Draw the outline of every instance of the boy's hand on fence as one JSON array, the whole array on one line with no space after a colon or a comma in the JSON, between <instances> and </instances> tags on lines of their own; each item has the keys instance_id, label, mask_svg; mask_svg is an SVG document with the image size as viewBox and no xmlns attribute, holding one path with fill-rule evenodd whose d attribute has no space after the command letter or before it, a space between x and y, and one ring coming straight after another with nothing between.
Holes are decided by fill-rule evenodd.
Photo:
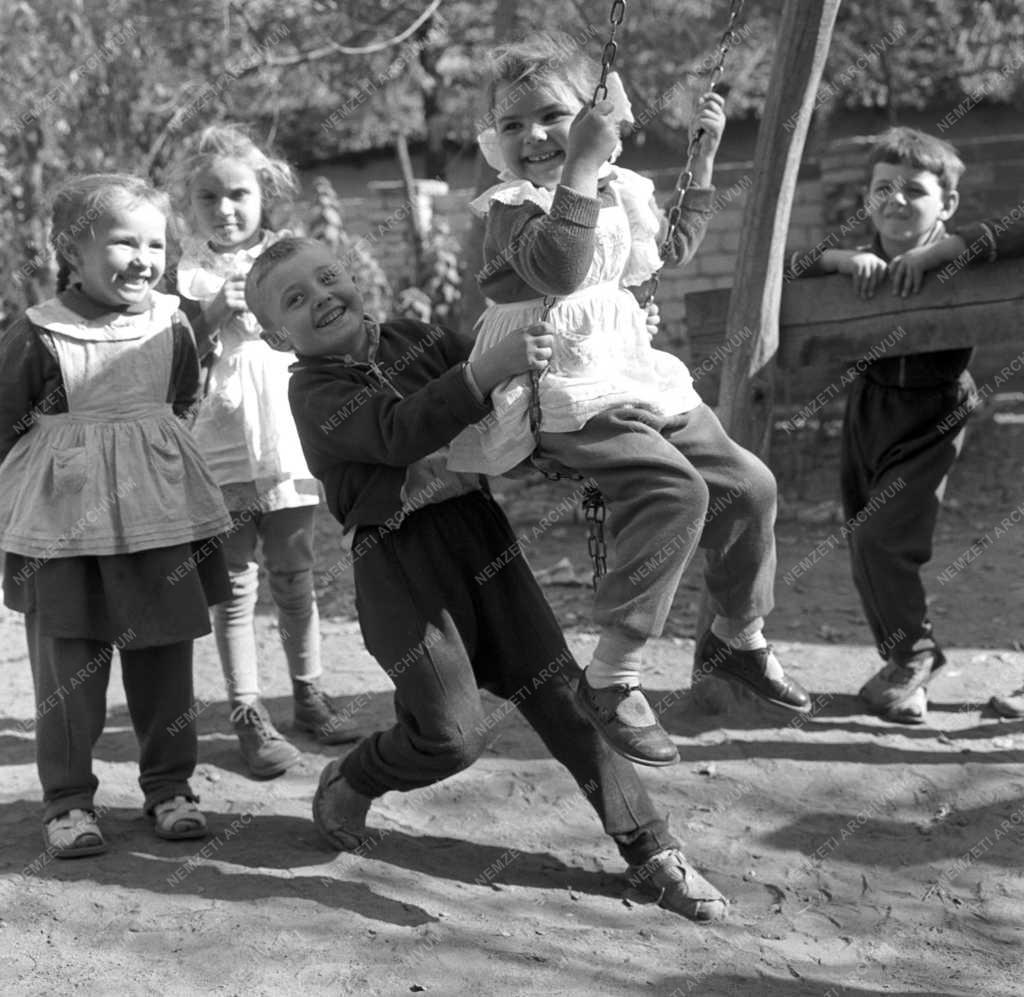
<instances>
[{"instance_id":1,"label":"boy's hand on fence","mask_svg":"<svg viewBox=\"0 0 1024 997\"><path fill-rule=\"evenodd\" d=\"M646 329L650 340L653 340L659 332L661 323L659 307L653 300L645 305L646 317Z\"/></svg>"},{"instance_id":2,"label":"boy's hand on fence","mask_svg":"<svg viewBox=\"0 0 1024 997\"><path fill-rule=\"evenodd\" d=\"M839 264L839 271L852 277L855 289L860 296L865 299L870 299L886 277L888 265L883 259L871 252L858 252L842 259Z\"/></svg>"},{"instance_id":3,"label":"boy's hand on fence","mask_svg":"<svg viewBox=\"0 0 1024 997\"><path fill-rule=\"evenodd\" d=\"M894 256L889 262L889 276L893 284L893 294L897 294L904 299L908 294L917 294L921 289L922 282L925 278L925 271L931 268L929 247L923 246L916 249L908 250L898 256Z\"/></svg>"},{"instance_id":4,"label":"boy's hand on fence","mask_svg":"<svg viewBox=\"0 0 1024 997\"><path fill-rule=\"evenodd\" d=\"M944 238L927 246L920 246L894 257L889 264L889 272L893 282L893 294L897 294L904 298L909 294L915 294L920 291L927 271L937 269L945 264L950 263L968 248L961 235L946 235Z\"/></svg>"},{"instance_id":5,"label":"boy's hand on fence","mask_svg":"<svg viewBox=\"0 0 1024 997\"><path fill-rule=\"evenodd\" d=\"M486 398L497 385L514 376L530 370L545 370L553 354L554 340L552 327L545 323L536 323L512 332L472 361L471 366L472 377Z\"/></svg>"}]
</instances>

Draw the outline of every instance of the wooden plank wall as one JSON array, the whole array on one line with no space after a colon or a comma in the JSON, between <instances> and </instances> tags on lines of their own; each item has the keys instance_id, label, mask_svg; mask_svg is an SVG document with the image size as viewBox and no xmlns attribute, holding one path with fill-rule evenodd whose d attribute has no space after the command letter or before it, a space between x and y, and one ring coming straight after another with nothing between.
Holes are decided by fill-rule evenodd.
<instances>
[{"instance_id":1,"label":"wooden plank wall","mask_svg":"<svg viewBox=\"0 0 1024 997\"><path fill-rule=\"evenodd\" d=\"M777 401L782 408L799 408L872 354L894 356L967 345L977 348L970 368L979 387L999 381L995 392L1024 392L1024 260L1009 260L965 269L942 281L931 273L919 294L900 299L885 286L866 302L855 294L851 280L844 275L792 280L784 287L780 312L780 340L776 381ZM687 359L705 401L716 404L722 360L746 334L742 329L726 339L726 319L730 289L690 293L685 297L690 353Z\"/></svg>"}]
</instances>

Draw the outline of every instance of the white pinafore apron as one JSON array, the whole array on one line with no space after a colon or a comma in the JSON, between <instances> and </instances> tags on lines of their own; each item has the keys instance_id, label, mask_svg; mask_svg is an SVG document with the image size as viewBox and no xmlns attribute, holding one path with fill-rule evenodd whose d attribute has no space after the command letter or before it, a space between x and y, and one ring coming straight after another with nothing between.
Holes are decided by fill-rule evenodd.
<instances>
[{"instance_id":1,"label":"white pinafore apron","mask_svg":"<svg viewBox=\"0 0 1024 997\"><path fill-rule=\"evenodd\" d=\"M583 284L576 292L556 299L546 319L555 329L554 357L539 382L543 431L566 434L581 429L594 415L625 404L667 417L689 411L701 404L686 365L676 356L652 347L646 325L646 314L623 284L646 279L636 266L636 203L653 188L648 180L623 169L623 178L641 189L624 198L620 181L610 184L616 200L599 211L592 262ZM501 384L491 394L495 415L461 432L450 445L449 468L458 471L502 475L528 458L536 446L529 425L530 381L525 373ZM521 326L540 321L546 305L543 298L489 306L481 318L471 360ZM511 204L531 200L548 210L552 194L523 181L496 188L496 199Z\"/></svg>"},{"instance_id":2,"label":"white pinafore apron","mask_svg":"<svg viewBox=\"0 0 1024 997\"><path fill-rule=\"evenodd\" d=\"M26 556L47 558L130 553L204 539L229 529L232 524L220 494L192 438L167 401L172 364L174 335L171 319L177 309L178 298L154 293L150 311L134 315L106 315L87 321L55 298L27 310L27 319L46 330L48 341L57 356L67 397L68 413L36 416L33 426L17 441L0 468L0 549Z\"/></svg>"}]
</instances>

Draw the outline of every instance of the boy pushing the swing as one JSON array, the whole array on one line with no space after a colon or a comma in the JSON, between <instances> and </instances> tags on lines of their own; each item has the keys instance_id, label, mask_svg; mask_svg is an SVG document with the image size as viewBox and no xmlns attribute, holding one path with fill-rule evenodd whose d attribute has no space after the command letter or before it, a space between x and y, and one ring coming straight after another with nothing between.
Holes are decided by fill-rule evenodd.
<instances>
[{"instance_id":1,"label":"boy pushing the swing","mask_svg":"<svg viewBox=\"0 0 1024 997\"><path fill-rule=\"evenodd\" d=\"M576 706L573 688L581 673L502 513L477 476L447 471L443 450L457 433L488 415L493 386L522 371L547 367L553 338L544 324L528 325L469 363L466 349L446 330L407 319L377 324L363 316L361 296L331 250L314 240L286 238L269 247L254 263L247 280L246 299L274 348L297 352L288 394L309 468L323 482L330 511L346 529L352 529L358 615L366 646L395 684L396 724L363 739L350 754L325 766L313 803L313 818L322 835L338 850L355 850L368 836L365 820L372 801L385 793L429 786L471 765L486 748L489 725L478 694L481 687L514 702L553 754L572 773L628 864L633 885L657 896L659 904L694 921L716 920L726 914L726 899L689 864L629 763L611 750Z\"/></svg>"}]
</instances>

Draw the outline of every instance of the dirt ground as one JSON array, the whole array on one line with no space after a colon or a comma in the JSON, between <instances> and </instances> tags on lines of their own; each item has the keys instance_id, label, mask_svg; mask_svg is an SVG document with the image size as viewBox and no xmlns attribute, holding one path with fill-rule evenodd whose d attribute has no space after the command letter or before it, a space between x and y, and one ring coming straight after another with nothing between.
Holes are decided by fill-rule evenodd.
<instances>
[{"instance_id":1,"label":"dirt ground","mask_svg":"<svg viewBox=\"0 0 1024 997\"><path fill-rule=\"evenodd\" d=\"M1024 721L1001 721L984 705L990 695L1024 683L1024 494L1024 425L981 423L951 483L928 576L934 620L952 661L934 687L928 727L892 727L861 713L854 694L876 663L848 576L845 552L834 544L842 525L827 498L834 479L827 459L811 460L780 516L778 604L768 631L788 667L815 694L815 711L805 722L755 709L708 716L687 694L700 574L689 571L666 633L653 650L648 690L680 748L680 765L641 773L693 860L733 901L728 921L698 928L627 891L619 857L576 787L514 711L500 719L492 746L478 765L433 789L385 796L371 811L371 823L386 832L363 857L326 852L310 823L310 802L318 772L334 753L298 735L302 764L276 781L255 783L242 772L211 638L197 644L196 675L201 762L194 781L212 826L206 842L170 843L155 839L139 809L134 742L116 669L111 685L107 728L95 753L109 854L70 862L50 861L42 851L32 729L33 702L20 617L0 608L3 705L0 709L0 992L7 994L430 994L864 997L877 994L1010 997L1024 993ZM326 685L367 731L389 722L389 682L363 649L354 619L350 575L332 569L345 550L339 531L324 515L319 547ZM551 569L568 557L574 575L588 576L582 526L566 513L529 552L535 570ZM269 710L287 731L291 713L286 668L267 606L258 621ZM547 591L580 659L594 646L586 584L550 584ZM566 489L511 489L504 499L517 527L528 530L560 504ZM822 548L829 549L795 581L787 572Z\"/></svg>"}]
</instances>

